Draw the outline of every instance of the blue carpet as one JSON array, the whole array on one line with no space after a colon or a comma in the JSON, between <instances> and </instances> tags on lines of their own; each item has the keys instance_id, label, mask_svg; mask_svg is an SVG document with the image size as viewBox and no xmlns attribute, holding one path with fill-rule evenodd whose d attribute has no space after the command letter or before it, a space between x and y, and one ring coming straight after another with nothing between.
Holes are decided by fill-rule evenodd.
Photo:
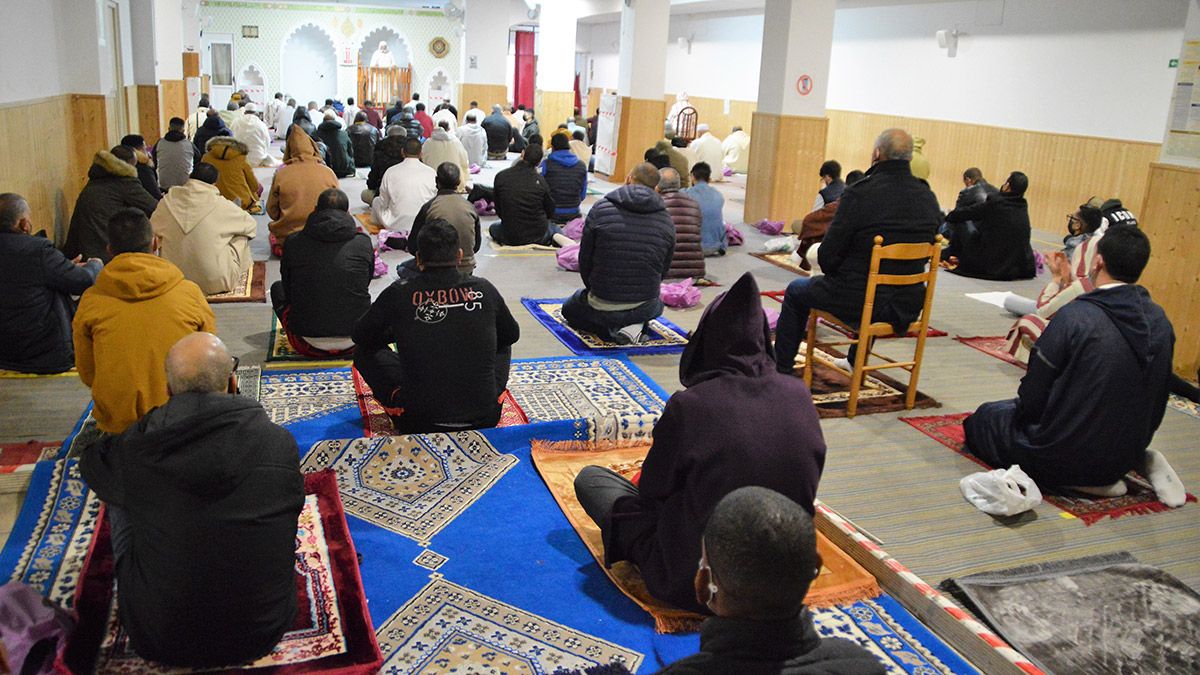
<instances>
[{"instance_id":1,"label":"blue carpet","mask_svg":"<svg viewBox=\"0 0 1200 675\"><path fill-rule=\"evenodd\" d=\"M686 346L689 335L687 331L662 316L650 322L650 330L638 345L621 345L603 340L595 335L579 331L567 326L560 313L563 299L539 299L522 297L521 302L532 315L569 349L575 354L601 356L667 354L681 353Z\"/></svg>"}]
</instances>

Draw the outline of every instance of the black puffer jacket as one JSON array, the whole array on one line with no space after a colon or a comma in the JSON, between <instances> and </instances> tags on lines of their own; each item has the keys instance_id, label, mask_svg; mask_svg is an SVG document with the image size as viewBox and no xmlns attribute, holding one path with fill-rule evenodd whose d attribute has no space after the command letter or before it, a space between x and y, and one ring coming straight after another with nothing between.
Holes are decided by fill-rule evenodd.
<instances>
[{"instance_id":1,"label":"black puffer jacket","mask_svg":"<svg viewBox=\"0 0 1200 675\"><path fill-rule=\"evenodd\" d=\"M347 131L353 150L354 165L359 168L371 167L373 162L374 149L378 141L379 131L368 123L352 124Z\"/></svg>"},{"instance_id":2,"label":"black puffer jacket","mask_svg":"<svg viewBox=\"0 0 1200 675\"><path fill-rule=\"evenodd\" d=\"M406 109L394 123L401 125L406 129L407 137L412 138L422 138L424 130L419 121L414 118L411 112Z\"/></svg>"},{"instance_id":3,"label":"black puffer jacket","mask_svg":"<svg viewBox=\"0 0 1200 675\"><path fill-rule=\"evenodd\" d=\"M93 284L100 269L99 261L83 266L75 265L53 246L48 239L17 232L0 231L0 368L32 373L65 372L75 365L71 326L73 305L68 296L81 294Z\"/></svg>"},{"instance_id":4,"label":"black puffer jacket","mask_svg":"<svg viewBox=\"0 0 1200 675\"><path fill-rule=\"evenodd\" d=\"M549 219L554 216L554 205L548 184L536 169L523 160L518 160L511 167L497 173L494 183L494 196L496 212L500 219L504 245L518 246L542 241L546 237Z\"/></svg>"},{"instance_id":5,"label":"black puffer jacket","mask_svg":"<svg viewBox=\"0 0 1200 675\"><path fill-rule=\"evenodd\" d=\"M406 138L390 136L382 139L374 148L373 159L366 183L366 188L377 193L379 192L382 179L387 170L403 160L403 148Z\"/></svg>"},{"instance_id":6,"label":"black puffer jacket","mask_svg":"<svg viewBox=\"0 0 1200 675\"><path fill-rule=\"evenodd\" d=\"M543 176L550 187L551 195L555 204L555 222L565 222L578 216L580 212L580 204L586 196L587 184L587 167L571 150L559 150L550 153L543 166Z\"/></svg>"},{"instance_id":7,"label":"black puffer jacket","mask_svg":"<svg viewBox=\"0 0 1200 675\"><path fill-rule=\"evenodd\" d=\"M136 168L106 151L101 151L95 154L94 161L88 172L88 181L76 202L63 251L69 259L81 254L87 258L99 258L105 262L109 261L107 226L109 219L119 210L130 207L138 208L149 216L156 208L157 202L143 187L137 176Z\"/></svg>"},{"instance_id":8,"label":"black puffer jacket","mask_svg":"<svg viewBox=\"0 0 1200 675\"><path fill-rule=\"evenodd\" d=\"M347 212L334 209L315 211L308 217L304 229L286 238L280 270L283 287L290 306L288 317L288 330L302 337L336 337L347 336L360 316L369 308L371 300L369 288L374 269L374 251L369 235L357 233L356 220Z\"/></svg>"},{"instance_id":9,"label":"black puffer jacket","mask_svg":"<svg viewBox=\"0 0 1200 675\"><path fill-rule=\"evenodd\" d=\"M494 112L482 120L481 125L487 136L488 153L497 154L506 152L512 139L513 129L511 125L500 112Z\"/></svg>"},{"instance_id":10,"label":"black puffer jacket","mask_svg":"<svg viewBox=\"0 0 1200 675\"><path fill-rule=\"evenodd\" d=\"M348 135L336 121L324 121L317 127L315 139L325 143L327 150L326 155L328 164L338 178L350 177L355 175L354 149Z\"/></svg>"},{"instance_id":11,"label":"black puffer jacket","mask_svg":"<svg viewBox=\"0 0 1200 675\"><path fill-rule=\"evenodd\" d=\"M621 187L609 193L589 211L584 227L579 254L580 275L589 293L603 300L622 303L643 302L659 297L662 278L669 272L675 245L675 228L662 199L652 188L635 184Z\"/></svg>"},{"instance_id":12,"label":"black puffer jacket","mask_svg":"<svg viewBox=\"0 0 1200 675\"><path fill-rule=\"evenodd\" d=\"M697 201L689 195L679 191L671 191L660 194L675 227L675 246L670 269L667 276L671 278L697 278L706 276L706 268L702 244L702 216Z\"/></svg>"},{"instance_id":13,"label":"black puffer jacket","mask_svg":"<svg viewBox=\"0 0 1200 675\"><path fill-rule=\"evenodd\" d=\"M227 127L222 119L218 116L211 116L206 118L194 136L193 141L202 156L207 150L207 142L213 138L221 136L233 136L232 131Z\"/></svg>"}]
</instances>

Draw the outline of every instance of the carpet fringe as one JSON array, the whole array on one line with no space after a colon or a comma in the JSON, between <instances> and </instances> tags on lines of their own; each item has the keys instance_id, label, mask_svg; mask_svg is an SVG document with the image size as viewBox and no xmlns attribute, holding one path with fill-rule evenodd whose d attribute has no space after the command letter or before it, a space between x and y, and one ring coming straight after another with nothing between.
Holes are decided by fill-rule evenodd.
<instances>
[{"instance_id":1,"label":"carpet fringe","mask_svg":"<svg viewBox=\"0 0 1200 675\"><path fill-rule=\"evenodd\" d=\"M1173 511L1173 508L1159 501L1133 504L1106 512L1082 514L1077 516L1087 527L1105 519L1117 519L1126 515L1147 515ZM1198 500L1194 495L1188 494L1185 501L1194 503Z\"/></svg>"},{"instance_id":2,"label":"carpet fringe","mask_svg":"<svg viewBox=\"0 0 1200 675\"><path fill-rule=\"evenodd\" d=\"M637 447L645 447L650 445L650 440L611 440L589 441L550 441L534 439L531 444L531 450L538 452L564 453L605 452L617 449Z\"/></svg>"},{"instance_id":3,"label":"carpet fringe","mask_svg":"<svg viewBox=\"0 0 1200 675\"><path fill-rule=\"evenodd\" d=\"M867 599L878 598L883 592L874 578L869 581L857 584L852 587L841 590L821 590L819 600L813 601L806 597L805 605L812 607L831 607L843 604L849 604Z\"/></svg>"},{"instance_id":4,"label":"carpet fringe","mask_svg":"<svg viewBox=\"0 0 1200 675\"><path fill-rule=\"evenodd\" d=\"M699 631L704 619L692 614L676 616L665 616L656 612L652 612L655 622L655 631L660 634L693 633Z\"/></svg>"}]
</instances>

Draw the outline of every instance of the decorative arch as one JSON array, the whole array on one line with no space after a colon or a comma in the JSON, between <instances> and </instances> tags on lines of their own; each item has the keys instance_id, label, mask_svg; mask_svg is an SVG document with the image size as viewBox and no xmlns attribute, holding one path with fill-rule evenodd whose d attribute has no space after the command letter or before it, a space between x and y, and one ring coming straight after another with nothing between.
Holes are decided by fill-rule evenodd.
<instances>
[{"instance_id":1,"label":"decorative arch","mask_svg":"<svg viewBox=\"0 0 1200 675\"><path fill-rule=\"evenodd\" d=\"M442 101L453 98L452 81L448 73L443 68L438 68L429 76L423 94L429 102L429 105L434 106Z\"/></svg>"},{"instance_id":2,"label":"decorative arch","mask_svg":"<svg viewBox=\"0 0 1200 675\"><path fill-rule=\"evenodd\" d=\"M298 104L313 100L320 102L337 95L337 42L325 28L313 22L303 22L294 27L287 35L281 44L281 77L280 88L289 96L296 98Z\"/></svg>"},{"instance_id":3,"label":"decorative arch","mask_svg":"<svg viewBox=\"0 0 1200 675\"><path fill-rule=\"evenodd\" d=\"M244 90L253 102L261 106L267 102L267 79L261 68L255 62L244 65L238 76L237 81L240 89Z\"/></svg>"},{"instance_id":4,"label":"decorative arch","mask_svg":"<svg viewBox=\"0 0 1200 675\"><path fill-rule=\"evenodd\" d=\"M413 54L411 46L406 38L393 28L385 25L379 25L363 35L358 44L358 62L362 65L369 65L371 57L381 41L386 41L395 57L397 65L401 67L411 67Z\"/></svg>"}]
</instances>

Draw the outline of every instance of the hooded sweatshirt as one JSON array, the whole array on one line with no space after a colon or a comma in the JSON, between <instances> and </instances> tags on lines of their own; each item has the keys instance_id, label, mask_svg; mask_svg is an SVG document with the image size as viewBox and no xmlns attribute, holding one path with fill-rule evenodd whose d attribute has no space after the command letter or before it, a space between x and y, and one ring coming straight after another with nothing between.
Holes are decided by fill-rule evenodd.
<instances>
[{"instance_id":1,"label":"hooded sweatshirt","mask_svg":"<svg viewBox=\"0 0 1200 675\"><path fill-rule=\"evenodd\" d=\"M96 152L93 163L88 172L88 181L76 201L63 251L69 259L81 254L87 258L98 258L106 262L112 258L107 249L109 242L107 232L108 220L119 210L131 207L140 209L149 216L155 209L157 202L143 187L138 179L136 168L106 151Z\"/></svg>"},{"instance_id":2,"label":"hooded sweatshirt","mask_svg":"<svg viewBox=\"0 0 1200 675\"><path fill-rule=\"evenodd\" d=\"M967 444L997 447L1003 458L1019 465L1040 485L1108 486L1142 464L1145 452L1161 422L1169 393L1175 335L1163 309L1153 302L1145 288L1131 283L1085 293L1060 309L1033 346L1026 375L1021 380L1014 414L1006 418L985 414L986 406L965 421Z\"/></svg>"},{"instance_id":3,"label":"hooded sweatshirt","mask_svg":"<svg viewBox=\"0 0 1200 675\"><path fill-rule=\"evenodd\" d=\"M624 303L645 302L659 297L662 279L669 271L675 244L675 228L662 199L653 189L639 184L621 186L607 195L588 212L583 231L579 253L580 275L590 294L610 303Z\"/></svg>"},{"instance_id":4,"label":"hooded sweatshirt","mask_svg":"<svg viewBox=\"0 0 1200 675\"><path fill-rule=\"evenodd\" d=\"M159 182L164 191L187 182L196 162L202 155L182 131L171 130L156 144L154 152L158 168Z\"/></svg>"},{"instance_id":5,"label":"hooded sweatshirt","mask_svg":"<svg viewBox=\"0 0 1200 675\"><path fill-rule=\"evenodd\" d=\"M108 439L82 455L79 472L104 503L122 508L131 529L130 548L117 564L120 620L140 656L177 666L222 666L252 660L269 652L293 622L296 614L295 547L297 519L304 502L304 482L299 470L297 444L287 431L270 422L261 406L252 399L220 393L181 393L145 416L118 438Z\"/></svg>"},{"instance_id":6,"label":"hooded sweatshirt","mask_svg":"<svg viewBox=\"0 0 1200 675\"><path fill-rule=\"evenodd\" d=\"M625 559L638 565L650 594L679 608L705 613L709 610L696 602L693 584L703 529L713 508L729 491L756 484L790 497L811 514L826 451L817 411L802 379L776 373L771 348L770 331L753 275L747 273L705 310L680 360L680 380L686 388L670 397L653 432L653 442L642 468L638 497L623 497L615 503L610 530L604 533L607 565ZM782 409L778 401L789 401Z\"/></svg>"},{"instance_id":7,"label":"hooded sweatshirt","mask_svg":"<svg viewBox=\"0 0 1200 675\"><path fill-rule=\"evenodd\" d=\"M161 242L161 256L178 266L186 278L196 283L206 295L231 291L252 263L249 240L255 237L257 228L254 218L228 200L223 198L216 187L199 180L193 179L169 192L151 217L151 222Z\"/></svg>"},{"instance_id":8,"label":"hooded sweatshirt","mask_svg":"<svg viewBox=\"0 0 1200 675\"><path fill-rule=\"evenodd\" d=\"M267 203L267 213L273 219L268 228L281 244L290 234L301 229L308 217L314 211L319 194L326 189L339 187L338 179L330 169L322 163L315 141L307 134L297 132L290 133L286 142L285 165L277 171L273 180Z\"/></svg>"},{"instance_id":9,"label":"hooded sweatshirt","mask_svg":"<svg viewBox=\"0 0 1200 675\"><path fill-rule=\"evenodd\" d=\"M349 137L343 126L336 121L323 121L316 129L316 138L325 143L331 168L336 176L340 178L355 176L354 149Z\"/></svg>"},{"instance_id":10,"label":"hooded sweatshirt","mask_svg":"<svg viewBox=\"0 0 1200 675\"><path fill-rule=\"evenodd\" d=\"M556 220L578 216L581 202L587 197L587 166L569 149L552 151L543 163L542 173L550 187L551 195L555 205Z\"/></svg>"},{"instance_id":11,"label":"hooded sweatshirt","mask_svg":"<svg viewBox=\"0 0 1200 675\"><path fill-rule=\"evenodd\" d=\"M434 130L431 137L423 144L421 160L436 171L437 167L446 161L458 166L460 170L460 189L464 186L470 177L469 170L470 163L466 149L457 137L439 127Z\"/></svg>"},{"instance_id":12,"label":"hooded sweatshirt","mask_svg":"<svg viewBox=\"0 0 1200 675\"><path fill-rule=\"evenodd\" d=\"M488 142L486 133L478 122L464 124L458 128L457 135L466 150L469 164L482 166L487 158L487 152Z\"/></svg>"},{"instance_id":13,"label":"hooded sweatshirt","mask_svg":"<svg viewBox=\"0 0 1200 675\"><path fill-rule=\"evenodd\" d=\"M77 369L84 384L91 387L94 406L92 413L101 432L119 434L150 410L168 399L164 364L168 350L181 338L196 331L216 332L215 318L198 285L184 279L182 272L169 261L148 253L124 253L113 258L100 273L94 286L83 293L72 325Z\"/></svg>"},{"instance_id":14,"label":"hooded sweatshirt","mask_svg":"<svg viewBox=\"0 0 1200 675\"><path fill-rule=\"evenodd\" d=\"M224 136L232 136L232 131L228 128L223 120L220 116L214 116L212 117L207 117L195 134L193 140L197 148L202 155L206 152L208 141L215 137Z\"/></svg>"},{"instance_id":15,"label":"hooded sweatshirt","mask_svg":"<svg viewBox=\"0 0 1200 675\"><path fill-rule=\"evenodd\" d=\"M207 151L201 161L214 165L218 170L219 176L216 185L222 196L232 202L236 200L245 211L258 210L261 187L247 159L248 146L232 138L218 137L209 142Z\"/></svg>"},{"instance_id":16,"label":"hooded sweatshirt","mask_svg":"<svg viewBox=\"0 0 1200 675\"><path fill-rule=\"evenodd\" d=\"M336 209L326 209L313 212L308 218L305 227L287 240L280 267L283 288L289 304L288 331L298 336L309 338L340 337L349 336L355 322L369 308L371 300L369 289L374 269L374 250L369 235L357 232L357 222L348 212Z\"/></svg>"}]
</instances>

